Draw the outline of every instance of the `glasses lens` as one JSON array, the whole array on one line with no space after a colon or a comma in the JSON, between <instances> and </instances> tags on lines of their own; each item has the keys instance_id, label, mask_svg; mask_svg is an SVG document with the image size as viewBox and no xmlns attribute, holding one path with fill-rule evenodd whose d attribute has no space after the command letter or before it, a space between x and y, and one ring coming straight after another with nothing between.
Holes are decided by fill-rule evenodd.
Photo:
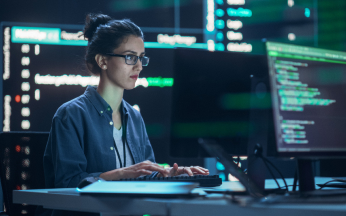
<instances>
[{"instance_id":1,"label":"glasses lens","mask_svg":"<svg viewBox=\"0 0 346 216\"><path fill-rule=\"evenodd\" d=\"M143 56L141 60L142 62L142 66L147 66L149 63L149 57L144 56L144 58Z\"/></svg>"},{"instance_id":2,"label":"glasses lens","mask_svg":"<svg viewBox=\"0 0 346 216\"><path fill-rule=\"evenodd\" d=\"M126 61L126 64L131 65L135 65L137 63L138 57L139 56L133 55L126 55L126 59L125 57Z\"/></svg>"}]
</instances>

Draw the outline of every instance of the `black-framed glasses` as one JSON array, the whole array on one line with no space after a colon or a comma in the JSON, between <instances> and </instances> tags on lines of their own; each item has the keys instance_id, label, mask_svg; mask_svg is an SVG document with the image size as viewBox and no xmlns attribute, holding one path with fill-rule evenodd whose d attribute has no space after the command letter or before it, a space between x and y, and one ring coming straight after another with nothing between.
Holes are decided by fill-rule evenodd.
<instances>
[{"instance_id":1,"label":"black-framed glasses","mask_svg":"<svg viewBox=\"0 0 346 216\"><path fill-rule=\"evenodd\" d=\"M149 57L145 56L139 57L141 56L131 55L118 55L120 54L107 53L106 55L118 57L122 57L125 58L125 63L129 65L135 65L137 62L139 58L142 64L142 66L147 66L149 62Z\"/></svg>"}]
</instances>

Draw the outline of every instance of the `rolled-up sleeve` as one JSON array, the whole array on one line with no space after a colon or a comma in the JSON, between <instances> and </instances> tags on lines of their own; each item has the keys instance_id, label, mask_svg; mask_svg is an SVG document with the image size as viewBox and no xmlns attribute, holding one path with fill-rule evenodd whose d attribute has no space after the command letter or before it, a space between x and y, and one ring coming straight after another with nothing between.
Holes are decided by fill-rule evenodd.
<instances>
[{"instance_id":1,"label":"rolled-up sleeve","mask_svg":"<svg viewBox=\"0 0 346 216\"><path fill-rule=\"evenodd\" d=\"M99 176L102 172L90 173L86 172L88 162L84 153L83 134L83 128L78 129L78 126L74 120L68 116L66 116L62 119L56 116L53 119L50 135L48 141L45 155L45 159L47 159L48 163L52 163L49 167L53 167L54 170L49 170L45 169L47 176L52 176L54 180L54 185L49 185L50 187L59 188L66 188L77 187L78 183L84 178L90 176Z\"/></svg>"}]
</instances>

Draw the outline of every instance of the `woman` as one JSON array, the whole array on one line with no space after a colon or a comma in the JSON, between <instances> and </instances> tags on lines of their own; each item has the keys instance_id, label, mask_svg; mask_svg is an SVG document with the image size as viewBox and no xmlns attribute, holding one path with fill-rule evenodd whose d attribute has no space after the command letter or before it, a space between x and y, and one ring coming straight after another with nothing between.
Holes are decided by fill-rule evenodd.
<instances>
[{"instance_id":1,"label":"woman","mask_svg":"<svg viewBox=\"0 0 346 216\"><path fill-rule=\"evenodd\" d=\"M123 98L124 89L134 89L136 81L143 67L148 65L149 59L145 54L142 30L129 20L112 20L109 16L100 14L93 15L88 14L84 31L84 36L88 41L88 45L85 58L88 69L95 75L101 76L98 88L88 86L84 94L62 105L57 111L53 118L51 130L44 157L44 167L46 184L47 188L61 188L76 187L81 180L89 176L100 177L106 180L115 180L125 178L135 178L143 175L162 176L173 176L185 173L189 175L197 174L208 175L210 171L201 167L180 167L175 163L173 167L165 169L155 163L153 151L146 132L143 120L139 112L132 108Z\"/></svg>"}]
</instances>

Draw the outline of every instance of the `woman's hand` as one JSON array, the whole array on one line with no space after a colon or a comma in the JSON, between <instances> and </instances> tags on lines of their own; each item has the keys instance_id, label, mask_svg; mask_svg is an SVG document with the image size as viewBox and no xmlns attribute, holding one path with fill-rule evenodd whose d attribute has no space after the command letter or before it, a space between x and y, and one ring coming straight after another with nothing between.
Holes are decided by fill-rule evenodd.
<instances>
[{"instance_id":1,"label":"woman's hand","mask_svg":"<svg viewBox=\"0 0 346 216\"><path fill-rule=\"evenodd\" d=\"M197 166L183 167L178 167L178 164L176 163L174 163L173 167L167 168L166 169L168 172L168 176L175 176L183 174L188 174L189 176L193 176L194 174L201 175L209 175L209 170L202 167ZM160 172L157 176L158 177L165 177L167 176L163 176Z\"/></svg>"},{"instance_id":2,"label":"woman's hand","mask_svg":"<svg viewBox=\"0 0 346 216\"><path fill-rule=\"evenodd\" d=\"M150 161L145 161L140 163L132 165L131 166L122 168L116 169L100 174L100 177L106 180L117 180L127 178L136 178L140 176L153 174L152 173L153 171L157 171L161 174L159 175L164 177L169 176L169 170L165 169L157 164Z\"/></svg>"}]
</instances>

